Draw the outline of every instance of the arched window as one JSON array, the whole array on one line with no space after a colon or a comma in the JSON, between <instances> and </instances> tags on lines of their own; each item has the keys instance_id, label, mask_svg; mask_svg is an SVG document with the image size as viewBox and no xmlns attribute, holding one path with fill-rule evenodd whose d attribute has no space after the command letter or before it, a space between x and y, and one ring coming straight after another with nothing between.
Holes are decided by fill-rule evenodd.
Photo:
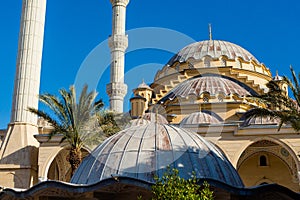
<instances>
[{"instance_id":1,"label":"arched window","mask_svg":"<svg viewBox=\"0 0 300 200\"><path fill-rule=\"evenodd\" d=\"M211 62L211 58L209 57L205 57L204 60L204 66L206 67L210 67L211 65L210 66Z\"/></svg>"},{"instance_id":2,"label":"arched window","mask_svg":"<svg viewBox=\"0 0 300 200\"><path fill-rule=\"evenodd\" d=\"M265 155L261 155L259 159L259 165L262 166L267 166L267 159Z\"/></svg>"},{"instance_id":3,"label":"arched window","mask_svg":"<svg viewBox=\"0 0 300 200\"><path fill-rule=\"evenodd\" d=\"M224 67L228 66L227 65L227 63L225 58L221 58L221 62Z\"/></svg>"}]
</instances>

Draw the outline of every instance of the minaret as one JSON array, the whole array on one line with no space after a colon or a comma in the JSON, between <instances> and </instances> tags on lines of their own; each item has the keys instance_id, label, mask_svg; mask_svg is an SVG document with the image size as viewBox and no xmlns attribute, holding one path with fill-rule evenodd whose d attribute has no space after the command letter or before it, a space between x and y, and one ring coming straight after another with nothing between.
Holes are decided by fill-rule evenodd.
<instances>
[{"instance_id":1,"label":"minaret","mask_svg":"<svg viewBox=\"0 0 300 200\"><path fill-rule=\"evenodd\" d=\"M0 152L0 163L1 169L5 169L5 165L10 167L6 170L0 170L0 185L12 187L27 188L37 182L37 151L38 143L33 135L38 134L37 121L36 115L29 112L28 107L38 108L38 100L40 81L40 76L42 56L46 7L46 0L23 0L22 5L22 11L19 38L15 80L14 85L13 103L12 105L11 120L2 146Z\"/></svg>"},{"instance_id":2,"label":"minaret","mask_svg":"<svg viewBox=\"0 0 300 200\"><path fill-rule=\"evenodd\" d=\"M110 82L107 86L107 93L110 98L110 109L118 113L123 113L123 105L124 97L127 92L127 86L124 82L124 73L125 55L125 51L128 46L128 38L125 34L126 9L126 7L130 0L110 0L112 4L113 13L112 26L112 35L109 39L109 45L111 52L111 59L110 78Z\"/></svg>"}]
</instances>

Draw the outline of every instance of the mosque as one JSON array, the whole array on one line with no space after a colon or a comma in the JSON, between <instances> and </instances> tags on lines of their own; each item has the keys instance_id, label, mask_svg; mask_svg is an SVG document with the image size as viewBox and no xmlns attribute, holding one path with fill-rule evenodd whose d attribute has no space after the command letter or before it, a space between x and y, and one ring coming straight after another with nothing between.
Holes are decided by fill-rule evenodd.
<instances>
[{"instance_id":1,"label":"mosque","mask_svg":"<svg viewBox=\"0 0 300 200\"><path fill-rule=\"evenodd\" d=\"M68 148L67 143L60 143L62 136L58 135L49 140L48 135L52 125L27 111L28 106L37 108L38 100L46 5L46 0L23 0L21 26L19 38L17 65L11 119L7 129L0 132L0 199L119 199L136 199L139 195L148 200L151 196L151 186L154 182L154 175L161 177L167 166L177 168L181 177L190 178L193 171L201 184L205 179L209 182L215 194L215 199L300 199L300 135L288 125L284 125L278 132L278 120L260 117L249 119L243 118L246 112L260 105L245 97L267 92L266 83L273 79L288 93L287 86L281 82L282 78L277 74L273 76L268 68L243 47L227 41L213 39L211 35L209 39L188 45L175 54L163 68L157 72L151 84L141 83L133 92L133 96L130 100L131 108L130 113L132 120L125 129L110 137L92 151L87 148L82 150L86 157L73 176L70 175L70 167L66 159ZM125 52L129 41L125 33L125 16L128 0L111 0L113 12L112 36L108 39L111 51L111 73L110 82L107 86L107 92L110 98L110 109L119 113L123 113L123 101L127 88L123 78L124 74Z\"/></svg>"}]
</instances>

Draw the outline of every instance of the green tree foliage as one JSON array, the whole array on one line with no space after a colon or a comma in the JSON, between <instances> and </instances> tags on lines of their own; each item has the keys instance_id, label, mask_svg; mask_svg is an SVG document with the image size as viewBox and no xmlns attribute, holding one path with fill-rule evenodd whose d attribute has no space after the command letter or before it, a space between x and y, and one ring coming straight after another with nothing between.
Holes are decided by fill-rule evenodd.
<instances>
[{"instance_id":1,"label":"green tree foliage","mask_svg":"<svg viewBox=\"0 0 300 200\"><path fill-rule=\"evenodd\" d=\"M156 183L152 187L153 200L175 200L173 199L180 200L212 200L213 198L213 193L209 188L209 184L206 182L201 186L197 184L197 180L195 176L188 180L182 178L177 174L179 173L177 169L172 169L168 168L166 173L160 178L155 177Z\"/></svg>"},{"instance_id":2,"label":"green tree foliage","mask_svg":"<svg viewBox=\"0 0 300 200\"><path fill-rule=\"evenodd\" d=\"M281 81L271 80L267 85L269 91L265 94L257 96L252 97L248 97L248 100L258 102L261 106L251 110L246 113L245 118L248 119L255 117L267 117L279 119L280 121L278 130L280 130L283 124L290 124L295 131L300 131L300 82L299 84L300 78L300 72L297 77L295 72L292 67L290 68L292 75L291 81L288 77L283 77ZM286 84L292 92L293 99L286 95L286 91L283 90L281 86L282 84Z\"/></svg>"},{"instance_id":3,"label":"green tree foliage","mask_svg":"<svg viewBox=\"0 0 300 200\"><path fill-rule=\"evenodd\" d=\"M71 174L73 174L78 167L82 160L81 149L86 142L90 141L91 138L98 138L102 131L98 124L96 115L100 110L104 106L102 101L96 101L97 91L88 92L88 88L85 84L77 102L75 87L71 86L68 91L64 89L59 90L60 97L58 97L48 93L40 95L39 98L40 101L50 108L50 113L47 113L41 110L33 109L35 108L29 108L29 111L38 115L38 116L43 118L50 123L53 127L53 129L49 136L49 139L55 135L62 135L61 143L65 141L70 145L70 150L67 159L71 166Z\"/></svg>"},{"instance_id":4,"label":"green tree foliage","mask_svg":"<svg viewBox=\"0 0 300 200\"><path fill-rule=\"evenodd\" d=\"M102 129L104 133L105 137L109 137L123 129L127 123L131 120L130 116L125 114L117 114L113 112L105 110L103 110L97 114L97 118L100 126Z\"/></svg>"}]
</instances>

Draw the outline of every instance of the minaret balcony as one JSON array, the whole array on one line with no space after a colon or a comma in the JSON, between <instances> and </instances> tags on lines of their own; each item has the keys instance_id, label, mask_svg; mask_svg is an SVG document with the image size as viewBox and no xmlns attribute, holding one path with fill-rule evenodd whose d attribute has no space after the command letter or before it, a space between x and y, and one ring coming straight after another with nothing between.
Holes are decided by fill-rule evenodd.
<instances>
[{"instance_id":1,"label":"minaret balcony","mask_svg":"<svg viewBox=\"0 0 300 200\"><path fill-rule=\"evenodd\" d=\"M111 50L111 51L115 51L117 50L126 52L124 51L127 49L128 45L128 36L126 35L112 35L114 36L110 36L108 42L109 46Z\"/></svg>"}]
</instances>

